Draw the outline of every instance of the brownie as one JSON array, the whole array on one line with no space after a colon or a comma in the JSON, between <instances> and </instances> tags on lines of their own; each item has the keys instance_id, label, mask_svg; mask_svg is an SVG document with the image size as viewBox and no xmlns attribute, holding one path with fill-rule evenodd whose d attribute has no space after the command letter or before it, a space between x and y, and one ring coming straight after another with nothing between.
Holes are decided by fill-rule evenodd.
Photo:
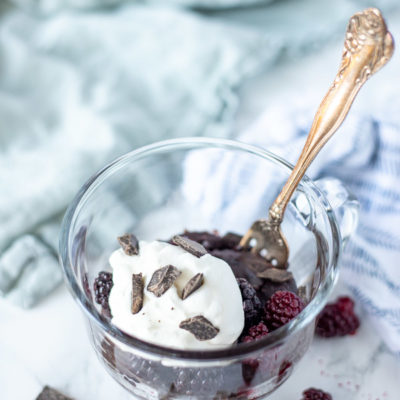
<instances>
[{"instance_id":1,"label":"brownie","mask_svg":"<svg viewBox=\"0 0 400 400\"><path fill-rule=\"evenodd\" d=\"M277 290L286 290L298 294L298 289L295 281L293 277L284 282L275 282L269 279L257 277L257 273L269 268L273 267L269 261L260 255L250 252L249 249L244 249L239 246L241 236L235 233L228 233L223 236L219 236L218 233L185 231L182 235L200 243L208 250L210 254L227 262L230 266L236 278L244 278L254 287L261 302L265 304Z\"/></svg>"}]
</instances>

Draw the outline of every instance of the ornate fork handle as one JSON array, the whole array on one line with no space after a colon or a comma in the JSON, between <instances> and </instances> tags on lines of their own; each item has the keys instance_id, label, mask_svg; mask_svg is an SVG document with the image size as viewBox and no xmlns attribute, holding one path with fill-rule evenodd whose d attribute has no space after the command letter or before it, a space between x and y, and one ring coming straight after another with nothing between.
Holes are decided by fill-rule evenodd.
<instances>
[{"instance_id":1,"label":"ornate fork handle","mask_svg":"<svg viewBox=\"0 0 400 400\"><path fill-rule=\"evenodd\" d=\"M341 66L331 87L320 105L314 119L308 138L301 154L288 180L277 198L269 209L269 222L277 225L281 223L285 209L295 189L304 175L310 164L320 150L342 123L346 116L356 95L361 87L371 75L380 69L391 58L394 48L394 42L379 11L374 8L369 8L353 16L350 20L347 30Z\"/></svg>"}]
</instances>

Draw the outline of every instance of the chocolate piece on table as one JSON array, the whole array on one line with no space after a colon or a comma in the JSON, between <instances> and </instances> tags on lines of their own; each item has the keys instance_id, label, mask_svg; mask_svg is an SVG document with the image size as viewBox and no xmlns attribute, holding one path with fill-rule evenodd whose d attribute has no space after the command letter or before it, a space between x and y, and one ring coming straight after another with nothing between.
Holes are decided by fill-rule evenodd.
<instances>
[{"instance_id":1,"label":"chocolate piece on table","mask_svg":"<svg viewBox=\"0 0 400 400\"><path fill-rule=\"evenodd\" d=\"M125 253L126 254L130 256L139 254L139 244L138 240L135 235L131 234L124 234L124 235L117 238L122 248Z\"/></svg>"},{"instance_id":2,"label":"chocolate piece on table","mask_svg":"<svg viewBox=\"0 0 400 400\"><path fill-rule=\"evenodd\" d=\"M292 273L286 270L284 270L276 268L269 268L261 272L257 273L257 276L261 278L268 279L274 282L284 282L289 280L293 278L293 277Z\"/></svg>"},{"instance_id":3,"label":"chocolate piece on table","mask_svg":"<svg viewBox=\"0 0 400 400\"><path fill-rule=\"evenodd\" d=\"M188 331L194 335L197 340L201 341L213 339L219 332L219 329L215 327L212 323L203 316L199 315L185 320L181 322L179 326L180 328Z\"/></svg>"},{"instance_id":4,"label":"chocolate piece on table","mask_svg":"<svg viewBox=\"0 0 400 400\"><path fill-rule=\"evenodd\" d=\"M204 246L197 242L186 237L177 235L172 238L172 243L179 246L180 247L197 257L200 257L208 253Z\"/></svg>"},{"instance_id":5,"label":"chocolate piece on table","mask_svg":"<svg viewBox=\"0 0 400 400\"><path fill-rule=\"evenodd\" d=\"M65 396L56 390L48 386L45 386L43 390L38 396L35 400L72 400L72 398Z\"/></svg>"},{"instance_id":6,"label":"chocolate piece on table","mask_svg":"<svg viewBox=\"0 0 400 400\"><path fill-rule=\"evenodd\" d=\"M132 314L136 314L141 310L143 306L144 292L144 283L143 278L141 273L137 274L133 274L132 277L132 297L131 310Z\"/></svg>"},{"instance_id":7,"label":"chocolate piece on table","mask_svg":"<svg viewBox=\"0 0 400 400\"><path fill-rule=\"evenodd\" d=\"M161 296L170 288L181 273L177 268L171 265L166 266L161 268L155 271L147 287L147 290L153 293L157 297Z\"/></svg>"},{"instance_id":8,"label":"chocolate piece on table","mask_svg":"<svg viewBox=\"0 0 400 400\"><path fill-rule=\"evenodd\" d=\"M190 279L184 287L182 291L182 300L184 300L201 287L204 281L204 276L202 273L198 273Z\"/></svg>"}]
</instances>

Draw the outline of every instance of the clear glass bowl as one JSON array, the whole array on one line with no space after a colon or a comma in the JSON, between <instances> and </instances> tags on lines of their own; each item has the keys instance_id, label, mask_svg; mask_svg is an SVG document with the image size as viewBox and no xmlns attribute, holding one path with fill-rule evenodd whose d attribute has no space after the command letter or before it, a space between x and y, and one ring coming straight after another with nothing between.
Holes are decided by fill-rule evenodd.
<instances>
[{"instance_id":1,"label":"clear glass bowl","mask_svg":"<svg viewBox=\"0 0 400 400\"><path fill-rule=\"evenodd\" d=\"M253 399L265 397L285 381L309 347L313 337L316 316L325 304L337 278L339 256L344 243L357 224L357 203L338 180L328 179L318 182L319 187L306 177L302 180L285 214L283 229L290 246L290 267L308 307L289 323L258 341L210 351L186 351L167 348L148 343L127 335L109 322L93 299L93 282L99 271L109 269L108 257L118 246L116 237L126 232L133 232L143 240L166 239L186 229L244 233L254 219L267 216L267 209L287 178L292 167L287 162L264 150L237 142L217 139L189 138L161 142L133 151L111 163L94 176L84 185L71 204L64 218L60 241L60 256L67 284L73 296L85 313L92 343L99 358L113 378L138 398L147 399Z\"/></svg>"}]
</instances>

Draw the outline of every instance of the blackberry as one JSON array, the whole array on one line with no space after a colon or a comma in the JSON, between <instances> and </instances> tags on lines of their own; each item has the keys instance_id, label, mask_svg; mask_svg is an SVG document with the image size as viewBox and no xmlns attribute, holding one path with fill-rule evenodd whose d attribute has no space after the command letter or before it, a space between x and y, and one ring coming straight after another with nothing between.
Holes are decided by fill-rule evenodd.
<instances>
[{"instance_id":1,"label":"blackberry","mask_svg":"<svg viewBox=\"0 0 400 400\"><path fill-rule=\"evenodd\" d=\"M243 302L243 308L245 316L245 328L255 325L260 322L260 316L262 308L262 305L253 286L244 278L236 278L237 282L239 286L242 296Z\"/></svg>"},{"instance_id":2,"label":"blackberry","mask_svg":"<svg viewBox=\"0 0 400 400\"><path fill-rule=\"evenodd\" d=\"M108 301L110 292L113 285L112 277L112 273L101 271L95 279L93 287L94 287L95 299L96 303L100 304L104 310L109 310L109 306Z\"/></svg>"},{"instance_id":3,"label":"blackberry","mask_svg":"<svg viewBox=\"0 0 400 400\"><path fill-rule=\"evenodd\" d=\"M303 396L301 400L332 400L332 396L328 393L324 392L321 390L313 388L309 388L311 389L308 389L303 392Z\"/></svg>"},{"instance_id":4,"label":"blackberry","mask_svg":"<svg viewBox=\"0 0 400 400\"><path fill-rule=\"evenodd\" d=\"M302 300L295 294L289 291L276 291L272 296L265 305L265 318L269 329L272 330L276 329L286 324L300 313L304 309L304 304Z\"/></svg>"},{"instance_id":5,"label":"blackberry","mask_svg":"<svg viewBox=\"0 0 400 400\"><path fill-rule=\"evenodd\" d=\"M260 323L249 328L245 336L242 337L241 342L246 343L251 342L255 340L257 340L267 335L268 334L268 330L266 325L262 322L260 322Z\"/></svg>"},{"instance_id":6,"label":"blackberry","mask_svg":"<svg viewBox=\"0 0 400 400\"><path fill-rule=\"evenodd\" d=\"M355 334L360 324L358 317L354 313L354 301L348 297L340 297L335 303L331 303L325 306L318 318L318 321L316 327L316 334L323 337L330 337L350 335Z\"/></svg>"}]
</instances>

